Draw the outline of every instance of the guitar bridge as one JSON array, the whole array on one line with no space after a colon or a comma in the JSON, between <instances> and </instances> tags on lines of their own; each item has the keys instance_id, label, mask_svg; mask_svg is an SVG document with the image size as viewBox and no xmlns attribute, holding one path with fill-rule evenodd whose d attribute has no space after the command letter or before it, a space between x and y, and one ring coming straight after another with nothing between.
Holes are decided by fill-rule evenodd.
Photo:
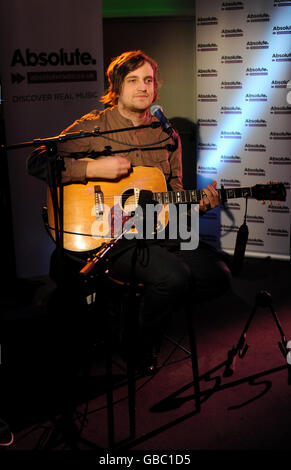
<instances>
[{"instance_id":1,"label":"guitar bridge","mask_svg":"<svg viewBox=\"0 0 291 470\"><path fill-rule=\"evenodd\" d=\"M94 187L95 203L95 210L97 220L99 218L101 218L104 214L104 195L99 185L95 185Z\"/></svg>"}]
</instances>

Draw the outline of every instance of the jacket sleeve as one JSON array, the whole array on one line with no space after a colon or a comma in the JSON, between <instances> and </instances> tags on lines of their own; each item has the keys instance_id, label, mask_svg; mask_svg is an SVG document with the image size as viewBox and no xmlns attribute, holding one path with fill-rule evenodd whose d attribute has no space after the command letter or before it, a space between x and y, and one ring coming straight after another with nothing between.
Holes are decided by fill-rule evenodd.
<instances>
[{"instance_id":1,"label":"jacket sleeve","mask_svg":"<svg viewBox=\"0 0 291 470\"><path fill-rule=\"evenodd\" d=\"M79 160L63 156L63 160L64 164L61 172L62 184L71 183L87 183L86 175L87 161ZM28 157L26 163L27 172L32 176L36 177L48 183L49 183L48 170L48 165L47 154L45 146L41 146L33 151Z\"/></svg>"},{"instance_id":2,"label":"jacket sleeve","mask_svg":"<svg viewBox=\"0 0 291 470\"><path fill-rule=\"evenodd\" d=\"M86 183L86 170L88 162L86 161L80 160L80 157L88 157L92 149L92 138L81 138L61 142L57 144L57 156L63 158L64 163L62 172L61 173L63 183ZM45 146L41 146L33 151L27 158L26 166L29 174L38 178L48 183L48 158ZM71 132L79 132L87 128L91 129L89 115L87 115L75 122L62 132L65 134ZM74 159L74 155L79 158L78 159Z\"/></svg>"},{"instance_id":3,"label":"jacket sleeve","mask_svg":"<svg viewBox=\"0 0 291 470\"><path fill-rule=\"evenodd\" d=\"M29 175L34 176L44 181L47 181L47 158L45 145L33 150L33 151L28 157L26 161L26 168Z\"/></svg>"}]
</instances>

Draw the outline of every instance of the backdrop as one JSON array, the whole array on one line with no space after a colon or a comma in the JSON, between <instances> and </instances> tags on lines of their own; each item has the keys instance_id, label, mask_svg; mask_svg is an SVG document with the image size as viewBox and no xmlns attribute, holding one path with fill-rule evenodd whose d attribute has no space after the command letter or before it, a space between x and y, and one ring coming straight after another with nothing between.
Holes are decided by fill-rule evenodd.
<instances>
[{"instance_id":1,"label":"backdrop","mask_svg":"<svg viewBox=\"0 0 291 470\"><path fill-rule=\"evenodd\" d=\"M198 146L198 160L197 167L199 188L214 179L226 187L251 186L257 183L271 180L283 182L287 189L287 202L263 205L253 200L248 201L247 222L249 229L249 238L246 251L248 255L290 258L290 198L291 160L290 152L291 126L291 105L287 103L288 82L291 78L291 1L275 1L250 0L231 2L196 0L196 59ZM212 211L201 220L200 231L204 240L233 253L238 228L242 224L245 212L245 203L243 199L231 199L224 210Z\"/></svg>"}]
</instances>

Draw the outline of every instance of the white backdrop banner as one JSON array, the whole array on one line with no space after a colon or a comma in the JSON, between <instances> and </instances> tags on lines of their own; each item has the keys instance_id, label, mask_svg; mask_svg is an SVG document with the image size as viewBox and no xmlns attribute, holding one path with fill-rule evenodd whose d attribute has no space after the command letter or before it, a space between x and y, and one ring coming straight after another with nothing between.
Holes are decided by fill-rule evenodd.
<instances>
[{"instance_id":1,"label":"white backdrop banner","mask_svg":"<svg viewBox=\"0 0 291 470\"><path fill-rule=\"evenodd\" d=\"M11 0L0 3L0 42L1 52L0 75L6 133L7 145L57 135L75 119L95 108L102 107L98 101L104 90L103 73L102 0L84 0L80 3L76 0ZM46 185L26 173L26 158L32 148L8 151L9 173L12 203L17 275L23 277L47 274L50 254L54 247L43 227L41 216L41 206L46 200Z\"/></svg>"},{"instance_id":2,"label":"white backdrop banner","mask_svg":"<svg viewBox=\"0 0 291 470\"><path fill-rule=\"evenodd\" d=\"M230 2L215 0L208 2L196 0L197 92L198 156L198 186L201 187L215 179L226 188L252 186L260 182L275 181L284 183L287 190L287 202L262 204L250 198L247 209L247 224L249 228L249 237L246 253L251 256L270 256L289 259L290 255L290 212L291 198L290 193L291 171L291 101L288 97L288 88L291 83L291 1L271 0L250 0ZM245 211L245 199L231 199L224 209L218 209L203 217L200 224L201 235L205 240L230 252L234 250L237 232L244 219Z\"/></svg>"}]
</instances>

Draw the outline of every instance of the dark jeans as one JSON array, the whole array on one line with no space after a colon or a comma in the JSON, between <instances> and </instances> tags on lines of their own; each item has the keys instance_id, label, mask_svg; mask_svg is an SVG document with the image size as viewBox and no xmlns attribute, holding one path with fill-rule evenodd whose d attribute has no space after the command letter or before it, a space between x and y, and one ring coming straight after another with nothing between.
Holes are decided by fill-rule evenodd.
<instances>
[{"instance_id":1,"label":"dark jeans","mask_svg":"<svg viewBox=\"0 0 291 470\"><path fill-rule=\"evenodd\" d=\"M180 250L179 242L165 239L163 242L153 243L141 241L122 243L118 249L113 248L109 257L109 275L116 280L132 280L143 285L143 305L138 319L142 341L146 345L150 345L158 339L163 329L163 322L165 317L185 301L186 295L190 292L193 303L212 299L221 295L227 291L230 286L231 275L224 255L205 243L201 242L196 250ZM78 292L77 281L79 277L78 272L86 262L84 257L78 262L78 256L65 256L64 268L62 278L72 295ZM51 276L55 279L56 254L55 252L51 261ZM98 295L102 296L102 288ZM97 291L98 289L98 275L97 277Z\"/></svg>"},{"instance_id":2,"label":"dark jeans","mask_svg":"<svg viewBox=\"0 0 291 470\"><path fill-rule=\"evenodd\" d=\"M179 249L179 244L174 244L165 240L163 244L146 244L135 247L134 246L112 258L110 273L113 278L120 279L134 279L144 285L144 303L140 323L143 329L148 330L157 326L165 315L184 301L186 294L189 289L194 302L212 299L221 295L227 291L230 285L231 275L223 255L201 241L197 249L188 251Z\"/></svg>"}]
</instances>

